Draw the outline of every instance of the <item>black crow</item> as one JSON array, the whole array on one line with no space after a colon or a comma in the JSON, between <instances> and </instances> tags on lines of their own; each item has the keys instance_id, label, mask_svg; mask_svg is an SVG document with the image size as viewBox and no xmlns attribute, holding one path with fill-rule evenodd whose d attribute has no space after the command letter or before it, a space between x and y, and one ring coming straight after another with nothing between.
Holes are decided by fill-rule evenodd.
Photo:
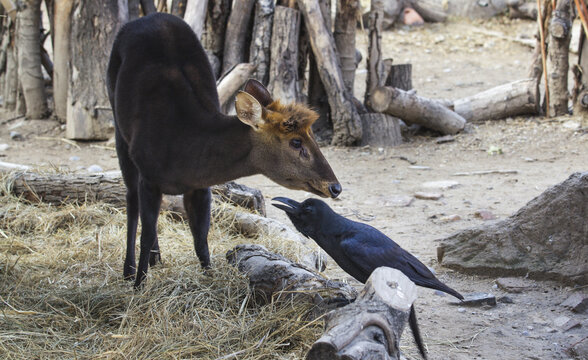
<instances>
[{"instance_id":1,"label":"black crow","mask_svg":"<svg viewBox=\"0 0 588 360\"><path fill-rule=\"evenodd\" d=\"M311 198L300 203L285 197L277 197L272 199L283 204L271 204L280 209L284 210L298 231L307 237L311 238L324 250L330 255L341 268L360 282L365 283L373 271L377 268L383 266L394 268L401 271L412 281L417 285L442 291L463 301L463 296L437 279L429 269L415 257L405 250L384 234L370 225L350 220L336 213L323 201ZM416 315L412 306L410 313L409 323L421 355L426 359L426 355L416 320Z\"/></svg>"}]
</instances>

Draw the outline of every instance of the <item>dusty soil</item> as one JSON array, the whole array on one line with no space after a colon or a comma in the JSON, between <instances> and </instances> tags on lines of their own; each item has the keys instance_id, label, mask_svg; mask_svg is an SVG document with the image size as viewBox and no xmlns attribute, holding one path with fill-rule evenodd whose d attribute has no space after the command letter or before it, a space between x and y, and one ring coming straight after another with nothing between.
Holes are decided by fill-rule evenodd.
<instances>
[{"instance_id":1,"label":"dusty soil","mask_svg":"<svg viewBox=\"0 0 588 360\"><path fill-rule=\"evenodd\" d=\"M569 116L553 119L523 117L468 125L467 131L456 136L454 142L439 144L431 134L410 136L403 145L384 149L327 147L323 149L345 190L338 200L327 200L337 211L353 219L366 222L378 228L436 270L441 280L462 293L485 292L501 297L508 296L513 302L486 308L462 308L451 304L452 298L421 288L416 305L421 328L431 359L570 359L564 350L588 335L588 319L559 306L575 289L550 282L527 281L532 289L519 293L506 293L494 286L495 279L456 273L439 266L436 261L436 240L455 232L485 222L475 214L480 210L487 210L498 219L507 217L550 186L564 180L573 172L588 170L588 136L584 130L588 124L585 119ZM409 62L413 64L413 85L420 95L431 97L456 99L494 86L526 77L533 49L515 42L486 34L480 31L497 31L508 36L532 38L536 28L534 22L495 19L486 22L452 21L447 24L431 24L415 29L403 28L388 32L384 36L384 50L398 63ZM112 142L83 143L64 140L63 126L53 121L10 119L4 114L0 128L0 142L11 146L8 150L0 151L0 161L66 168L83 172L92 165L99 165L105 171L119 169ZM269 205L271 198L279 195L301 200L312 195L284 189L259 175L239 180L244 184L262 189L268 204L268 216L289 222L282 213ZM564 332L553 323L561 315L580 321L581 326ZM423 183L438 180L455 180L460 184L450 189L424 189ZM479 170L517 170L514 174L455 176L457 172L470 172ZM419 358L408 331L402 344L407 358ZM443 194L440 200L420 200L412 197L417 190ZM326 273L332 277L350 279L331 262ZM356 97L361 95L365 71L358 72ZM22 134L22 141L11 140L9 134L12 130ZM360 46L365 47L366 35L361 33L358 37Z\"/></svg>"}]
</instances>

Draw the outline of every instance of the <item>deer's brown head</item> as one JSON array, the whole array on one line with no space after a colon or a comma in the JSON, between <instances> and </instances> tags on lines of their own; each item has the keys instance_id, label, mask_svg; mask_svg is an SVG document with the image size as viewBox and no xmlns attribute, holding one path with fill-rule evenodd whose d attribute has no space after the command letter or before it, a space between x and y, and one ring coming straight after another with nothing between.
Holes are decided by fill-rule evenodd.
<instances>
[{"instance_id":1,"label":"deer's brown head","mask_svg":"<svg viewBox=\"0 0 588 360\"><path fill-rule=\"evenodd\" d=\"M235 105L238 118L253 129L252 134L253 149L252 156L255 166L266 176L281 185L296 190L305 190L323 197L337 197L342 191L341 186L328 163L321 152L314 138L311 127L318 118L318 114L305 106L300 104L285 105L273 100L265 87L256 80L249 80L245 86L244 90L237 95Z\"/></svg>"}]
</instances>

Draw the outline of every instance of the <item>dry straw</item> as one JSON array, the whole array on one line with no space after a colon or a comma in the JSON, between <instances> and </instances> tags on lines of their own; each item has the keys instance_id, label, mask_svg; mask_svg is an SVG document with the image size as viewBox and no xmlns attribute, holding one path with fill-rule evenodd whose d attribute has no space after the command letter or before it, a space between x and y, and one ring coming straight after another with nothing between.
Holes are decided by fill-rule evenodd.
<instances>
[{"instance_id":1,"label":"dry straw","mask_svg":"<svg viewBox=\"0 0 588 360\"><path fill-rule=\"evenodd\" d=\"M151 269L142 291L133 291L131 283L121 279L125 245L126 217L123 210L103 203L54 206L41 203L26 203L9 194L3 180L0 198L0 359L302 359L307 350L322 332L322 319L308 321L307 315L312 309L312 304L282 302L263 305L253 303L247 279L224 260L225 253L239 243L259 243L290 258L297 259L296 249L268 235L249 240L231 231L231 216L222 211L215 213L209 237L214 267L206 274L201 270L193 249L192 238L187 224L174 220L170 214L163 214L159 221L159 240L162 252L163 264Z\"/></svg>"}]
</instances>

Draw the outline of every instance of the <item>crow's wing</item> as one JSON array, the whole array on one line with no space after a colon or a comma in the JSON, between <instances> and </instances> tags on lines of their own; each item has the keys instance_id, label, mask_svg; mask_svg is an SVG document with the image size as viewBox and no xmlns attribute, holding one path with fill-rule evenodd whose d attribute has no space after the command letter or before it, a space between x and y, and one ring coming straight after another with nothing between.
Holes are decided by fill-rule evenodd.
<instances>
[{"instance_id":1,"label":"crow's wing","mask_svg":"<svg viewBox=\"0 0 588 360\"><path fill-rule=\"evenodd\" d=\"M429 269L415 257L403 249L391 239L376 229L366 224L362 224L361 228L356 229L352 237L348 237L340 243L345 255L349 257L356 265L369 275L378 267L385 266L397 269L401 271L414 282L418 285L423 286L427 286L431 281L436 279Z\"/></svg>"}]
</instances>

